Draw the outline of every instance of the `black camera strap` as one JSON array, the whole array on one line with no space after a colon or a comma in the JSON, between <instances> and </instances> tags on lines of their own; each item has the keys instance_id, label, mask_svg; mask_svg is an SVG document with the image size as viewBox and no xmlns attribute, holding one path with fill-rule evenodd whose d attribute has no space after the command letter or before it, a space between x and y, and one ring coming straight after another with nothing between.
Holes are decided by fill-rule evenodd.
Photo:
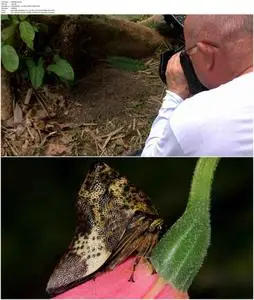
<instances>
[{"instance_id":1,"label":"black camera strap","mask_svg":"<svg viewBox=\"0 0 254 300\"><path fill-rule=\"evenodd\" d=\"M180 62L185 76L189 86L189 88L191 95L194 95L200 92L208 90L205 86L201 83L196 74L192 63L189 57L185 52L181 52L180 55Z\"/></svg>"}]
</instances>

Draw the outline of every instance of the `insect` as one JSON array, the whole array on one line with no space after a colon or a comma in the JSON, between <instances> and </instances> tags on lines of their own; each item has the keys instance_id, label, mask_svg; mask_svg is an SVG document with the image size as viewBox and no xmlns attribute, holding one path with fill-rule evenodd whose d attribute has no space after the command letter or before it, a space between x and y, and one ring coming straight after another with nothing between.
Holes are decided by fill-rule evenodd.
<instances>
[{"instance_id":1,"label":"insect","mask_svg":"<svg viewBox=\"0 0 254 300\"><path fill-rule=\"evenodd\" d=\"M101 162L94 165L89 171L79 192L76 205L77 215L77 223L73 239L70 244L67 251L63 256L50 277L47 287L47 292L50 296L54 296L92 278L94 278L102 271L112 270L116 266L132 255L136 255L136 259L134 264L132 273L129 280L134 281L133 275L137 264L142 257L149 258L151 251L157 242L162 226L163 221L152 206L150 200L142 190L133 185L128 182L127 178L122 176L116 171L104 163Z\"/></svg>"}]
</instances>

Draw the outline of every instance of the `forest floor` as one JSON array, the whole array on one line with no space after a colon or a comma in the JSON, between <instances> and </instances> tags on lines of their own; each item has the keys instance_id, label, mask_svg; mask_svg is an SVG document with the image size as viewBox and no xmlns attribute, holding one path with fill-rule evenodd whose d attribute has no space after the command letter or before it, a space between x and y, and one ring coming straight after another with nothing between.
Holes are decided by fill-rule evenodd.
<instances>
[{"instance_id":1,"label":"forest floor","mask_svg":"<svg viewBox=\"0 0 254 300\"><path fill-rule=\"evenodd\" d=\"M9 122L2 124L2 155L37 156L68 156L93 155L100 156L131 155L143 147L150 130L152 123L158 112L165 92L165 88L158 75L159 57L162 49L157 49L153 55L141 60L144 68L136 70L125 70L110 64L103 60L99 63L83 77L78 79L74 86L70 87L63 85L52 86L46 85L36 93L30 88L22 89L21 99L14 112L14 118ZM23 122L18 122L20 117ZM18 125L13 126L13 122Z\"/></svg>"}]
</instances>

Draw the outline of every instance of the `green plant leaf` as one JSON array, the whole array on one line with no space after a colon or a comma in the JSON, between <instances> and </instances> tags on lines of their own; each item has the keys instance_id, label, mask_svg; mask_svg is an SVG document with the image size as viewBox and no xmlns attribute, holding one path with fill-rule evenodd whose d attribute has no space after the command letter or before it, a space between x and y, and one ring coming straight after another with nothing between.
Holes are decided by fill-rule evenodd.
<instances>
[{"instance_id":1,"label":"green plant leaf","mask_svg":"<svg viewBox=\"0 0 254 300\"><path fill-rule=\"evenodd\" d=\"M202 158L198 160L193 177L192 184L187 207L184 213L168 231L162 238L153 250L151 258L152 263L156 270L163 279L171 284L181 291L187 291L190 285L197 274L205 258L210 242L211 233L210 216L210 194L215 171L219 160L218 158Z\"/></svg>"},{"instance_id":2,"label":"green plant leaf","mask_svg":"<svg viewBox=\"0 0 254 300\"><path fill-rule=\"evenodd\" d=\"M15 33L17 26L16 24L11 24L11 25L3 29L2 28L1 37L4 42L5 42L9 39L14 38L12 37L16 34Z\"/></svg>"},{"instance_id":3,"label":"green plant leaf","mask_svg":"<svg viewBox=\"0 0 254 300\"><path fill-rule=\"evenodd\" d=\"M58 61L62 58L57 54L56 53L53 57L53 62L56 63L58 62L56 61Z\"/></svg>"},{"instance_id":4,"label":"green plant leaf","mask_svg":"<svg viewBox=\"0 0 254 300\"><path fill-rule=\"evenodd\" d=\"M10 15L10 17L12 21L12 23L18 25L20 23L17 17L18 16L12 15Z\"/></svg>"},{"instance_id":5,"label":"green plant leaf","mask_svg":"<svg viewBox=\"0 0 254 300\"><path fill-rule=\"evenodd\" d=\"M107 59L111 66L117 69L129 71L137 71L145 69L145 66L143 62L139 60L126 57L114 56L109 56Z\"/></svg>"},{"instance_id":6,"label":"green plant leaf","mask_svg":"<svg viewBox=\"0 0 254 300\"><path fill-rule=\"evenodd\" d=\"M1 15L1 21L9 20L9 16L7 15Z\"/></svg>"},{"instance_id":7,"label":"green plant leaf","mask_svg":"<svg viewBox=\"0 0 254 300\"><path fill-rule=\"evenodd\" d=\"M19 65L19 57L16 51L12 46L8 45L4 45L1 49L1 57L2 63L5 69L10 72L14 72L18 69Z\"/></svg>"},{"instance_id":8,"label":"green plant leaf","mask_svg":"<svg viewBox=\"0 0 254 300\"><path fill-rule=\"evenodd\" d=\"M27 59L29 60L26 60L26 63L28 67L28 69L33 68L35 66L35 62L31 59Z\"/></svg>"},{"instance_id":9,"label":"green plant leaf","mask_svg":"<svg viewBox=\"0 0 254 300\"><path fill-rule=\"evenodd\" d=\"M19 26L20 34L21 39L25 42L30 49L33 49L33 42L35 35L35 31L33 27L30 23L26 21L22 21Z\"/></svg>"},{"instance_id":10,"label":"green plant leaf","mask_svg":"<svg viewBox=\"0 0 254 300\"><path fill-rule=\"evenodd\" d=\"M35 32L39 32L39 28L35 25L32 25Z\"/></svg>"},{"instance_id":11,"label":"green plant leaf","mask_svg":"<svg viewBox=\"0 0 254 300\"><path fill-rule=\"evenodd\" d=\"M50 64L47 68L48 71L54 73L61 78L62 78L69 81L73 81L74 79L74 72L72 67L68 61L59 57L60 56L55 55L54 58L54 64Z\"/></svg>"},{"instance_id":12,"label":"green plant leaf","mask_svg":"<svg viewBox=\"0 0 254 300\"><path fill-rule=\"evenodd\" d=\"M33 60L27 60L26 63L29 71L29 75L33 88L37 89L42 86L45 73L44 64L43 60L44 59L40 58L37 65L35 63Z\"/></svg>"},{"instance_id":13,"label":"green plant leaf","mask_svg":"<svg viewBox=\"0 0 254 300\"><path fill-rule=\"evenodd\" d=\"M28 16L29 15L19 15L19 19L22 21L26 19Z\"/></svg>"}]
</instances>

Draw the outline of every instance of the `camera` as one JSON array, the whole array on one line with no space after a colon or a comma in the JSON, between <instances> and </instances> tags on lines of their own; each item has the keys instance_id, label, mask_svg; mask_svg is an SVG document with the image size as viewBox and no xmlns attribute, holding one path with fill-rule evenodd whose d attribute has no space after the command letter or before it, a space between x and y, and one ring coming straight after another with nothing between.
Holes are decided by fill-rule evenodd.
<instances>
[{"instance_id":1,"label":"camera","mask_svg":"<svg viewBox=\"0 0 254 300\"><path fill-rule=\"evenodd\" d=\"M196 74L192 63L188 54L184 50L185 45L184 44L184 35L183 31L184 25L185 15L164 15L164 19L167 25L170 29L174 31L178 38L180 45L177 49L167 51L161 54L159 68L159 74L162 81L166 84L166 71L168 62L171 57L176 53L180 52L180 62L185 76L188 83L191 96L203 91L209 90L201 83Z\"/></svg>"}]
</instances>

